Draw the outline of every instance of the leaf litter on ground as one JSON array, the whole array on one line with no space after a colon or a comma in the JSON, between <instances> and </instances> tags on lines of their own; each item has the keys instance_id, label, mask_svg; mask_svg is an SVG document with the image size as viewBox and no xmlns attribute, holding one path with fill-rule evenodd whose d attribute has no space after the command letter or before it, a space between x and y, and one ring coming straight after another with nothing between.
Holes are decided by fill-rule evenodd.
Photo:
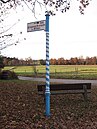
<instances>
[{"instance_id":1,"label":"leaf litter on ground","mask_svg":"<svg viewBox=\"0 0 97 129\"><path fill-rule=\"evenodd\" d=\"M1 81L0 84L0 129L97 129L97 98L96 93L97 95L97 90L96 86L92 88L91 94L89 94L87 103L85 102L82 95L69 95L71 94L57 95L51 96L50 102L51 101L50 107L51 105L51 113L50 117L46 117L45 114L45 105L43 97L39 96L37 92L36 83L25 81Z\"/></svg>"}]
</instances>

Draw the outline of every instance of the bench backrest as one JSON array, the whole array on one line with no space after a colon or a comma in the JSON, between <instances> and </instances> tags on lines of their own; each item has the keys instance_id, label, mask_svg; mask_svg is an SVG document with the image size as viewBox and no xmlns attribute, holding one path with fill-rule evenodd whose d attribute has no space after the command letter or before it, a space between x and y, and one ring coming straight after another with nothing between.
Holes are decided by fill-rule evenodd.
<instances>
[{"instance_id":1,"label":"bench backrest","mask_svg":"<svg viewBox=\"0 0 97 129\"><path fill-rule=\"evenodd\" d=\"M50 90L52 91L65 90L79 90L83 89L83 86L86 86L87 89L91 89L91 83L72 83L74 84L70 83L72 84L68 83L70 84L50 84ZM37 86L38 90L39 91L43 91L45 89L45 85L39 85Z\"/></svg>"}]
</instances>

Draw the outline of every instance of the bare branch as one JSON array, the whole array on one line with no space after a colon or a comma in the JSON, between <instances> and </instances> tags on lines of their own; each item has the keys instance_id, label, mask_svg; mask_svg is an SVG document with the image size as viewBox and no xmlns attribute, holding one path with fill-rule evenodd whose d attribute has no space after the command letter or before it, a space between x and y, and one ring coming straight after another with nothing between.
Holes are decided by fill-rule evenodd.
<instances>
[{"instance_id":1,"label":"bare branch","mask_svg":"<svg viewBox=\"0 0 97 129\"><path fill-rule=\"evenodd\" d=\"M1 36L0 38L4 38L6 36L6 38L1 41L0 40L0 44L5 43L3 42L8 41L6 40L13 36L13 34L8 34L8 35Z\"/></svg>"},{"instance_id":2,"label":"bare branch","mask_svg":"<svg viewBox=\"0 0 97 129\"><path fill-rule=\"evenodd\" d=\"M31 8L29 6L25 0L24 2L29 9L33 12Z\"/></svg>"},{"instance_id":3,"label":"bare branch","mask_svg":"<svg viewBox=\"0 0 97 129\"><path fill-rule=\"evenodd\" d=\"M6 3L10 2L12 0L3 1L5 0L0 0L1 2L5 4Z\"/></svg>"},{"instance_id":4,"label":"bare branch","mask_svg":"<svg viewBox=\"0 0 97 129\"><path fill-rule=\"evenodd\" d=\"M8 31L16 25L20 20L19 20L10 27L6 30L1 32L0 33L1 34L2 34Z\"/></svg>"},{"instance_id":5,"label":"bare branch","mask_svg":"<svg viewBox=\"0 0 97 129\"><path fill-rule=\"evenodd\" d=\"M17 6L18 5L22 5L22 3L23 1L26 5L31 11L34 15L35 17L36 13L36 5L39 5L41 10L42 10L43 5L46 9L46 11L50 11L52 16L53 15L55 14L52 12L61 11L62 13L67 12L68 9L69 11L71 0L41 0L43 1L37 0L0 0L2 3L9 3L8 7L9 9ZM84 10L89 4L91 0L75 0L77 1L82 5L79 5L79 10L81 14L84 14ZM47 10L47 7L49 7L49 10ZM31 6L33 7L30 8L30 7ZM53 10L50 9L54 8L53 9ZM30 3L30 5L29 7L29 5Z\"/></svg>"},{"instance_id":6,"label":"bare branch","mask_svg":"<svg viewBox=\"0 0 97 129\"><path fill-rule=\"evenodd\" d=\"M44 6L44 4L43 3L38 1L38 0L31 1L31 3L29 3L33 6L30 8L29 4L28 6L29 1L28 0L24 0L24 2L26 5L31 11L34 15L34 16L37 20L36 15L36 4L38 4L39 5L41 10L42 10L42 6Z\"/></svg>"},{"instance_id":7,"label":"bare branch","mask_svg":"<svg viewBox=\"0 0 97 129\"><path fill-rule=\"evenodd\" d=\"M81 14L84 14L84 10L89 4L91 0L77 0L80 1L81 6L80 4L79 9L79 10Z\"/></svg>"}]
</instances>

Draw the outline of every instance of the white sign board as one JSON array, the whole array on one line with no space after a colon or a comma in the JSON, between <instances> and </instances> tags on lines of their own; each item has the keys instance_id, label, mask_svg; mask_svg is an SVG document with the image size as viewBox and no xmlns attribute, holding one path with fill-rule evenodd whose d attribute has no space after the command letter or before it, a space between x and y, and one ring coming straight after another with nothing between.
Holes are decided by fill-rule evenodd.
<instances>
[{"instance_id":1,"label":"white sign board","mask_svg":"<svg viewBox=\"0 0 97 129\"><path fill-rule=\"evenodd\" d=\"M40 20L42 21L30 22L32 23L27 23L27 32L39 31L44 30L45 30L45 26L46 22L45 20Z\"/></svg>"}]
</instances>

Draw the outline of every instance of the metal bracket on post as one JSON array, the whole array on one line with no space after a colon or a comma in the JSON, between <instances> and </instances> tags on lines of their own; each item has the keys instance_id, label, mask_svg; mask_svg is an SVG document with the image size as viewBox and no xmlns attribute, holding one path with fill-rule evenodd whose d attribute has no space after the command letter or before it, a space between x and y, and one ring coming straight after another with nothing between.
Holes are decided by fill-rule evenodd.
<instances>
[{"instance_id":1,"label":"metal bracket on post","mask_svg":"<svg viewBox=\"0 0 97 129\"><path fill-rule=\"evenodd\" d=\"M45 95L45 100L46 112L46 116L50 116L50 78L49 65L49 16L50 16L48 12L45 16L46 16L46 82Z\"/></svg>"}]
</instances>

